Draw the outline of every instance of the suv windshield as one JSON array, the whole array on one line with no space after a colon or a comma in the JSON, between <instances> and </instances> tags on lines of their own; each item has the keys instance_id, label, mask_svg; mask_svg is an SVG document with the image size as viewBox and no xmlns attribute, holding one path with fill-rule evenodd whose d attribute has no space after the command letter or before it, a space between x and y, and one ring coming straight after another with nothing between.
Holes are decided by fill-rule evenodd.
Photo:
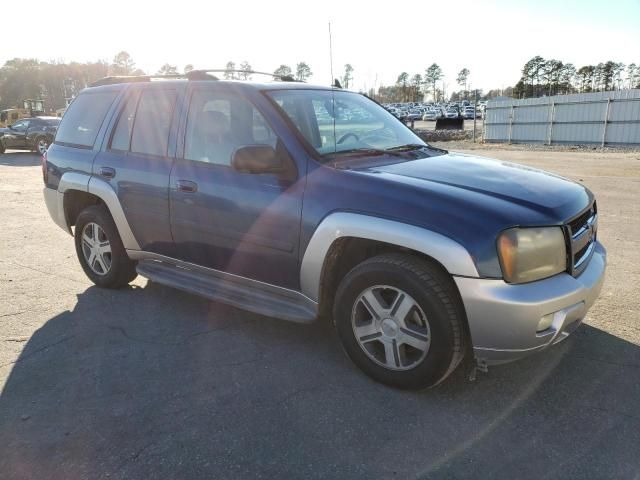
<instances>
[{"instance_id":1,"label":"suv windshield","mask_svg":"<svg viewBox=\"0 0 640 480\"><path fill-rule=\"evenodd\" d=\"M382 107L361 94L341 91L317 90L278 90L267 93L276 102L314 149L321 155L328 155L358 151L376 150L383 151L396 149L406 146L418 147L427 145L416 135Z\"/></svg>"}]
</instances>

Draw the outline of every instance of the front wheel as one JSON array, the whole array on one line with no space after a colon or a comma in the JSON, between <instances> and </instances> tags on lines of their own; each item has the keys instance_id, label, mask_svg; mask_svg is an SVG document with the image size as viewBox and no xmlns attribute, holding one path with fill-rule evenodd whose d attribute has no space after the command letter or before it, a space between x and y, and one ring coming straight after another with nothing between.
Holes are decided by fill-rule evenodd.
<instances>
[{"instance_id":1,"label":"front wheel","mask_svg":"<svg viewBox=\"0 0 640 480\"><path fill-rule=\"evenodd\" d=\"M137 276L134 262L130 260L123 245L114 222L108 210L103 205L94 205L84 209L78 216L75 227L75 243L77 255L85 274L98 286L108 288L119 288L125 286Z\"/></svg>"},{"instance_id":2,"label":"front wheel","mask_svg":"<svg viewBox=\"0 0 640 480\"><path fill-rule=\"evenodd\" d=\"M465 348L464 310L452 280L449 275L433 263L413 255L399 254L384 254L365 261L349 272L342 281L337 292L334 307L334 318L339 337L347 354L358 367L375 380L391 386L408 389L423 389L437 384L446 378L464 358Z\"/></svg>"},{"instance_id":3,"label":"front wheel","mask_svg":"<svg viewBox=\"0 0 640 480\"><path fill-rule=\"evenodd\" d=\"M46 152L50 144L46 137L38 137L35 142L35 151L41 155L44 155Z\"/></svg>"}]
</instances>

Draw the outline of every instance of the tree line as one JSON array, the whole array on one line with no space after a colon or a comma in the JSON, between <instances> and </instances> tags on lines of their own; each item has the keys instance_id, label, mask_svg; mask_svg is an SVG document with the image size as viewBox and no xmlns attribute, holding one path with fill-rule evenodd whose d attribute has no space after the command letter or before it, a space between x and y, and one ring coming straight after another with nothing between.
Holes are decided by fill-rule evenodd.
<instances>
[{"instance_id":1,"label":"tree line","mask_svg":"<svg viewBox=\"0 0 640 480\"><path fill-rule=\"evenodd\" d=\"M412 75L404 71L399 74L394 85L388 86L381 86L376 90L372 89L367 93L377 100L384 103L401 102L410 102L423 101L425 97L430 95L431 99L438 102L446 100L446 93L444 89L444 83L438 88L438 82L444 78L444 73L441 67L437 63L433 63L425 69L424 74L416 73ZM463 88L459 91L452 94L452 97L468 98L470 93L468 89L469 83L470 72L468 68L464 67L458 73L456 79L457 84Z\"/></svg>"},{"instance_id":2,"label":"tree line","mask_svg":"<svg viewBox=\"0 0 640 480\"><path fill-rule=\"evenodd\" d=\"M524 98L557 95L561 94L580 93L619 90L625 88L640 88L640 66L632 62L628 65L610 60L593 65L587 65L577 68L572 64L553 59L545 59L540 56L535 56L526 62L521 71L521 77L513 88L513 95L517 98Z\"/></svg>"},{"instance_id":3,"label":"tree line","mask_svg":"<svg viewBox=\"0 0 640 480\"><path fill-rule=\"evenodd\" d=\"M0 109L17 107L22 108L24 100L31 99L43 100L47 111L54 111L65 107L83 88L100 79L108 76L147 75L144 71L137 67L135 62L129 53L122 51L115 55L111 62L102 60L94 62L45 62L34 59L15 58L6 62L0 69ZM308 63L301 61L295 65L295 72L287 65L281 65L274 71L275 75L293 76L296 80L305 81L314 74ZM252 68L248 61L242 61L237 69L234 61L228 61L223 74L224 79L250 79ZM194 70L194 65L186 64L181 71L177 66L166 63L159 68L154 75L176 75ZM351 84L353 69L350 65L346 65L342 84L347 87Z\"/></svg>"}]
</instances>

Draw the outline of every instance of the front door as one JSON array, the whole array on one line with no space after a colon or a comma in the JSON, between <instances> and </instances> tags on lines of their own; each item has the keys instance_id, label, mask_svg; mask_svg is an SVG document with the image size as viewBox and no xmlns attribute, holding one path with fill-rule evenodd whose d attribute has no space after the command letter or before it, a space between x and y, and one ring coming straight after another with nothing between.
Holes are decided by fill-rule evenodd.
<instances>
[{"instance_id":1,"label":"front door","mask_svg":"<svg viewBox=\"0 0 640 480\"><path fill-rule=\"evenodd\" d=\"M12 124L9 132L4 135L4 143L7 148L23 149L26 148L26 141L27 131L29 127L30 120L20 120Z\"/></svg>"},{"instance_id":2,"label":"front door","mask_svg":"<svg viewBox=\"0 0 640 480\"><path fill-rule=\"evenodd\" d=\"M195 264L289 288L297 288L299 281L298 251L303 187L298 180L298 170L284 146L265 119L252 103L228 85L193 87L188 104L188 115L184 132L184 158L176 160L170 178L170 203L171 227L178 258ZM287 165L285 173L245 173L232 169L231 162L234 150L241 145L271 145Z\"/></svg>"}]
</instances>

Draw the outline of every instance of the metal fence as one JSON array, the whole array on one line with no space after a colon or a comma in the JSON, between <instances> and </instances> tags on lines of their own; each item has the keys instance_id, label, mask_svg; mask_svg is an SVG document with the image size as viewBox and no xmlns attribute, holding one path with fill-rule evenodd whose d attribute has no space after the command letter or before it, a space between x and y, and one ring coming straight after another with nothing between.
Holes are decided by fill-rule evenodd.
<instances>
[{"instance_id":1,"label":"metal fence","mask_svg":"<svg viewBox=\"0 0 640 480\"><path fill-rule=\"evenodd\" d=\"M590 144L620 146L629 145L640 145L640 89L567 95L517 100L513 99L489 101L486 108L484 123L484 141L490 142L562 144Z\"/></svg>"}]
</instances>

